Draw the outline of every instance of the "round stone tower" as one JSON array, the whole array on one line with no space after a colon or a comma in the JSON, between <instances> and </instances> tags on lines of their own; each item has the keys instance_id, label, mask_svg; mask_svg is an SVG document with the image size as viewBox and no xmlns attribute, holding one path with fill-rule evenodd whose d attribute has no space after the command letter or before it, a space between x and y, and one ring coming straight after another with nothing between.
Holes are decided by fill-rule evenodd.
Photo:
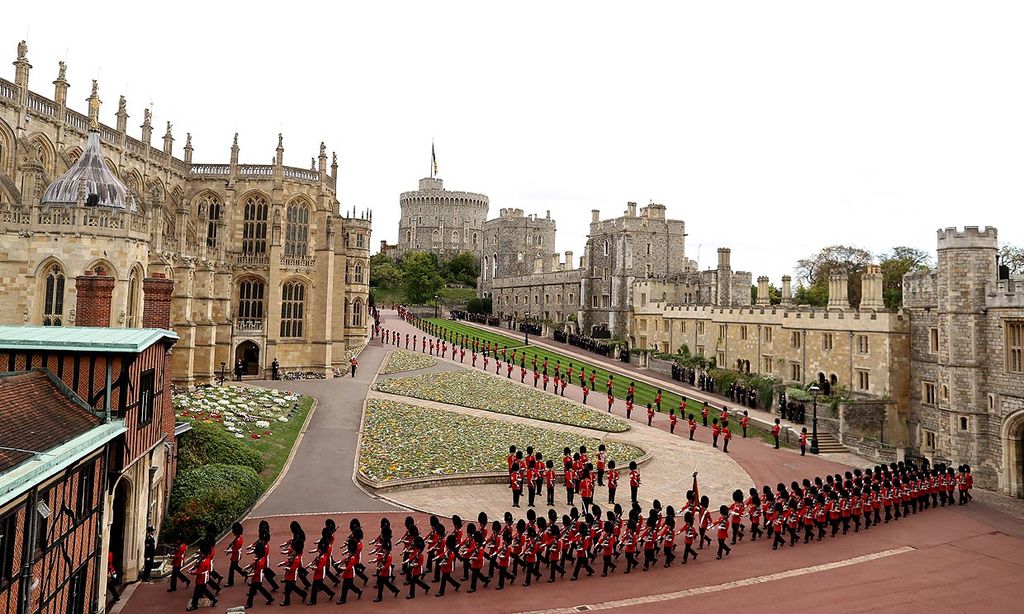
<instances>
[{"instance_id":1,"label":"round stone tower","mask_svg":"<svg viewBox=\"0 0 1024 614\"><path fill-rule=\"evenodd\" d=\"M441 178L424 178L419 181L419 189L400 194L401 215L397 251L400 256L409 252L422 251L431 252L443 259L450 258L462 252L470 252L479 255L483 240L483 225L488 215L489 199L485 194L445 190Z\"/></svg>"}]
</instances>

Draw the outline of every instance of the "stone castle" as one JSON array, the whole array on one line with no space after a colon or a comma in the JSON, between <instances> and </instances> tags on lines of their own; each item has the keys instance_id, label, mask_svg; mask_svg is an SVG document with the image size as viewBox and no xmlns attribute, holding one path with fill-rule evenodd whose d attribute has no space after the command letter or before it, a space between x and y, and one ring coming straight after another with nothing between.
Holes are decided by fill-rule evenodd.
<instances>
[{"instance_id":1,"label":"stone castle","mask_svg":"<svg viewBox=\"0 0 1024 614\"><path fill-rule=\"evenodd\" d=\"M464 252L479 253L481 244L480 238L489 208L488 197L482 194L444 190L442 178L431 177L419 180L419 189L402 193L400 197L401 215L399 229L399 238L395 252L398 257L410 252L421 251L433 253L444 260Z\"/></svg>"},{"instance_id":2,"label":"stone castle","mask_svg":"<svg viewBox=\"0 0 1024 614\"><path fill-rule=\"evenodd\" d=\"M31 91L27 45L19 44L13 83L0 78L0 274L5 290L0 302L0 324L140 326L149 286L156 288L161 277L172 282L171 323L180 340L173 349L172 372L176 384L206 383L241 359L248 374L265 375L276 357L282 369L326 374L347 362L347 349L366 340L371 218L368 214L342 216L337 195L337 158L329 164L324 144L308 169L284 165L284 145L280 135L272 164L241 164L237 134L227 163L193 163L191 134L186 136L181 158L175 155L172 125L168 122L160 149L152 145L154 126L150 109L144 110L139 139L128 135L127 103L121 96L113 125L101 124L99 90L95 80L85 116L69 108L64 64L60 62L52 99Z\"/></svg>"}]
</instances>

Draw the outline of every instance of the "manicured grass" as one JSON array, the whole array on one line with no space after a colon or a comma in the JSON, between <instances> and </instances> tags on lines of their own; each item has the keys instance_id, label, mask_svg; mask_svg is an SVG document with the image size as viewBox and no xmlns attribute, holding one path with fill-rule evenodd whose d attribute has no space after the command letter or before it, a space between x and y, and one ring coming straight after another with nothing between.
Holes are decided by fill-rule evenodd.
<instances>
[{"instance_id":1,"label":"manicured grass","mask_svg":"<svg viewBox=\"0 0 1024 614\"><path fill-rule=\"evenodd\" d=\"M423 407L384 399L369 399L364 417L361 444L359 451L359 471L369 479L380 482L400 479L450 475L462 473L505 471L508 446L515 445L522 449L532 446L557 463L565 446L575 450L582 445L596 452L598 445L604 443L608 449L608 457L623 465L642 456L644 451L628 444L604 441L567 432Z\"/></svg>"},{"instance_id":2,"label":"manicured grass","mask_svg":"<svg viewBox=\"0 0 1024 614\"><path fill-rule=\"evenodd\" d=\"M275 426L274 437L267 437L252 441L249 444L262 455L266 464L264 470L259 474L265 490L275 481L285 465L300 431L313 404L313 398L302 395L300 402L300 408L293 419L288 422Z\"/></svg>"},{"instance_id":3,"label":"manicured grass","mask_svg":"<svg viewBox=\"0 0 1024 614\"><path fill-rule=\"evenodd\" d=\"M375 389L384 392L544 421L607 432L625 432L631 427L626 420L583 406L576 402L534 388L525 388L518 383L490 376L482 372L467 370L456 370L409 377L380 379L375 385Z\"/></svg>"},{"instance_id":4,"label":"manicured grass","mask_svg":"<svg viewBox=\"0 0 1024 614\"><path fill-rule=\"evenodd\" d=\"M606 409L606 385L610 372L613 376L612 395L618 399L625 400L631 382L635 382L634 411L645 410L647 402L653 405L658 388L641 381L631 380L628 374L610 371L596 363L582 363L586 369L588 386L591 372L597 372L596 391L591 391L588 405ZM480 329L463 323L444 319L428 318L427 321L459 335L464 334L484 342L498 343L499 348L503 346L521 348L525 339L520 333L510 336L493 331ZM570 385L579 386L578 373L581 361L541 347L531 345L527 350L526 366L532 373L532 358L536 354L539 369L546 357L549 362L549 374L553 375L554 366L560 360L563 372L571 364L574 371L573 380ZM678 410L681 400L681 395L664 391L662 398L662 413L667 413L671 407ZM692 413L699 422L702 403L687 398L686 413ZM748 435L757 437L767 442L773 442L770 433L753 426L748 428ZM736 433L740 433L739 420L730 410L730 428ZM709 421L720 416L720 412L713 407L709 407ZM729 405L730 409L738 408L742 414L742 407Z\"/></svg>"}]
</instances>

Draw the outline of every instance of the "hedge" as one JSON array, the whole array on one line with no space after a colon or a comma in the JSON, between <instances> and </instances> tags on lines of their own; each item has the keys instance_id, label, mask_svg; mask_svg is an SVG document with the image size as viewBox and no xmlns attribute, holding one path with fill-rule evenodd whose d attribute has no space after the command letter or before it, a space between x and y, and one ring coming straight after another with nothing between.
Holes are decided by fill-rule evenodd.
<instances>
[{"instance_id":1,"label":"hedge","mask_svg":"<svg viewBox=\"0 0 1024 614\"><path fill-rule=\"evenodd\" d=\"M169 508L160 537L165 541L182 537L188 542L194 542L209 532L218 533L241 517L256 501L262 492L262 483L256 472L250 467L220 464L214 464L203 467L178 472L170 497Z\"/></svg>"},{"instance_id":2,"label":"hedge","mask_svg":"<svg viewBox=\"0 0 1024 614\"><path fill-rule=\"evenodd\" d=\"M250 448L240 440L220 426L198 421L192 421L192 429L183 436L179 451L178 464L179 471L186 471L217 464L246 466L257 473L263 472L264 466L264 459L257 451Z\"/></svg>"}]
</instances>

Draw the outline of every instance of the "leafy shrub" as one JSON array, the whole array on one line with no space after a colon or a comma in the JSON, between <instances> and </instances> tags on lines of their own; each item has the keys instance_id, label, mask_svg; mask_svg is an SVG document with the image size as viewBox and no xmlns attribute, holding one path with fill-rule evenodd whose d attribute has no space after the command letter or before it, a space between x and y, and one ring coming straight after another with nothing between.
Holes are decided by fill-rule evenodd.
<instances>
[{"instance_id":1,"label":"leafy shrub","mask_svg":"<svg viewBox=\"0 0 1024 614\"><path fill-rule=\"evenodd\" d=\"M220 533L237 520L254 504L262 492L262 483L256 472L250 467L219 464L178 472L170 497L169 508L161 534L164 541L181 537L191 543L209 532Z\"/></svg>"},{"instance_id":2,"label":"leafy shrub","mask_svg":"<svg viewBox=\"0 0 1024 614\"><path fill-rule=\"evenodd\" d=\"M250 468L257 473L262 472L264 468L264 460L258 452L248 447L231 433L218 426L194 420L191 430L183 436L179 452L178 465L179 471L186 471L214 464L239 465Z\"/></svg>"}]
</instances>

